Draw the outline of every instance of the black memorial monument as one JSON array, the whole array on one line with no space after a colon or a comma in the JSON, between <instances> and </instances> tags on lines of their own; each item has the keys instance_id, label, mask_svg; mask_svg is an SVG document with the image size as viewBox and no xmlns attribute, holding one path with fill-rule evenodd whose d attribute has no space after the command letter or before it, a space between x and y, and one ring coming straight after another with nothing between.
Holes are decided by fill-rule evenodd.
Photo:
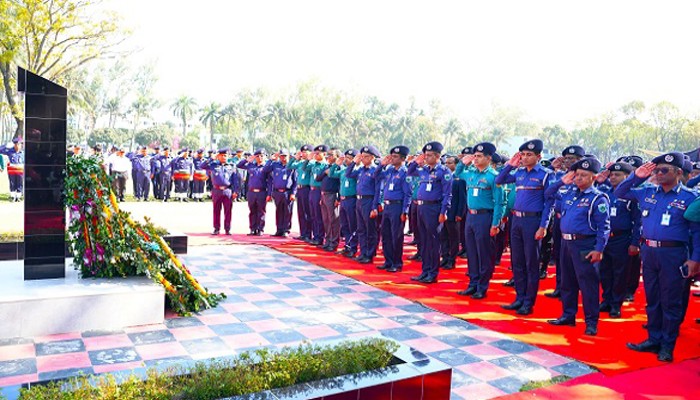
<instances>
[{"instance_id":1,"label":"black memorial monument","mask_svg":"<svg viewBox=\"0 0 700 400\"><path fill-rule=\"evenodd\" d=\"M64 174L66 163L66 137L67 91L64 87L23 69L18 67L18 91L24 93L25 107L25 191L24 244L25 248L24 273L24 280L60 278L65 277L65 211L63 196Z\"/></svg>"}]
</instances>

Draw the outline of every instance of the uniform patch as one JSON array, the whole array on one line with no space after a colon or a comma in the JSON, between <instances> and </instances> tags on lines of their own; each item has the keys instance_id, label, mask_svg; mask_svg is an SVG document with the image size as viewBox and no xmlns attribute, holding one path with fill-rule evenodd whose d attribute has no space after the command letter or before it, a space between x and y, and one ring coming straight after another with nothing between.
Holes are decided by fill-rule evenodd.
<instances>
[{"instance_id":1,"label":"uniform patch","mask_svg":"<svg viewBox=\"0 0 700 400\"><path fill-rule=\"evenodd\" d=\"M601 213L606 213L607 211L607 205L604 203L600 203L598 206L598 211Z\"/></svg>"},{"instance_id":2,"label":"uniform patch","mask_svg":"<svg viewBox=\"0 0 700 400\"><path fill-rule=\"evenodd\" d=\"M444 178L446 181L450 181L452 178L452 174L446 174L445 173Z\"/></svg>"}]
</instances>

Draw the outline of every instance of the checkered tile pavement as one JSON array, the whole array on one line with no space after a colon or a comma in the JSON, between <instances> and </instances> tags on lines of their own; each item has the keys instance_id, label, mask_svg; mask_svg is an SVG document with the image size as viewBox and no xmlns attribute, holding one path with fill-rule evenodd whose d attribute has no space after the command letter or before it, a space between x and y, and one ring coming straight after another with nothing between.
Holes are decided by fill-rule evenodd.
<instances>
[{"instance_id":1,"label":"checkered tile pavement","mask_svg":"<svg viewBox=\"0 0 700 400\"><path fill-rule=\"evenodd\" d=\"M357 281L268 248L256 245L192 246L184 261L199 280L213 292L225 292L229 298L217 308L186 319L169 315L163 324L131 327L118 331L90 331L48 336L0 340L0 386L11 399L21 383L72 376L80 373L143 372L146 368L234 355L245 350L261 347L293 346L301 342L380 334L392 338L453 366L452 399L485 399L516 392L526 381L548 379L558 375L579 376L594 372L591 368L578 362L512 339L502 334L484 329Z\"/></svg>"}]
</instances>

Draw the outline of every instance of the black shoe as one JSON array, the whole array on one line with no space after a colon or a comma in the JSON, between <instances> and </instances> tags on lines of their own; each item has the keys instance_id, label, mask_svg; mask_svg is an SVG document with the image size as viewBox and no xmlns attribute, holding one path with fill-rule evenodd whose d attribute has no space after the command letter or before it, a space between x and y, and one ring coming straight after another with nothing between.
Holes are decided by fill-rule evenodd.
<instances>
[{"instance_id":1,"label":"black shoe","mask_svg":"<svg viewBox=\"0 0 700 400\"><path fill-rule=\"evenodd\" d=\"M181 202L185 202L185 203L189 202L189 200L185 198L181 200L183 201Z\"/></svg>"},{"instance_id":2,"label":"black shoe","mask_svg":"<svg viewBox=\"0 0 700 400\"><path fill-rule=\"evenodd\" d=\"M327 247L326 247L323 249L327 252L335 253L337 249L337 247L329 246Z\"/></svg>"},{"instance_id":3,"label":"black shoe","mask_svg":"<svg viewBox=\"0 0 700 400\"><path fill-rule=\"evenodd\" d=\"M417 241L413 240L413 241L407 243L407 245L417 245Z\"/></svg>"},{"instance_id":4,"label":"black shoe","mask_svg":"<svg viewBox=\"0 0 700 400\"><path fill-rule=\"evenodd\" d=\"M459 253L458 252L457 256L462 259L466 259L467 257L467 252L465 251L463 251Z\"/></svg>"},{"instance_id":5,"label":"black shoe","mask_svg":"<svg viewBox=\"0 0 700 400\"><path fill-rule=\"evenodd\" d=\"M367 258L367 257L364 256L360 254L360 255L357 256L352 258L353 260L358 262Z\"/></svg>"},{"instance_id":6,"label":"black shoe","mask_svg":"<svg viewBox=\"0 0 700 400\"><path fill-rule=\"evenodd\" d=\"M212 235L218 235L220 231L217 229L215 229L212 233Z\"/></svg>"},{"instance_id":7,"label":"black shoe","mask_svg":"<svg viewBox=\"0 0 700 400\"><path fill-rule=\"evenodd\" d=\"M412 236L413 234L414 233L410 230L406 232L405 235L408 236Z\"/></svg>"},{"instance_id":8,"label":"black shoe","mask_svg":"<svg viewBox=\"0 0 700 400\"><path fill-rule=\"evenodd\" d=\"M252 231L248 233L247 236L254 236L256 235L255 231Z\"/></svg>"},{"instance_id":9,"label":"black shoe","mask_svg":"<svg viewBox=\"0 0 700 400\"><path fill-rule=\"evenodd\" d=\"M521 315L529 315L533 313L533 309L534 308L530 307L523 306L516 311L516 314Z\"/></svg>"},{"instance_id":10,"label":"black shoe","mask_svg":"<svg viewBox=\"0 0 700 400\"><path fill-rule=\"evenodd\" d=\"M306 237L302 236L295 236L294 239L297 240L302 240L302 241L306 240Z\"/></svg>"},{"instance_id":11,"label":"black shoe","mask_svg":"<svg viewBox=\"0 0 700 400\"><path fill-rule=\"evenodd\" d=\"M254 234L254 236L263 236L262 230L256 230Z\"/></svg>"},{"instance_id":12,"label":"black shoe","mask_svg":"<svg viewBox=\"0 0 700 400\"><path fill-rule=\"evenodd\" d=\"M561 318L551 320L547 320L548 323L552 325L559 326L575 326L576 324L575 320L566 319L562 317L559 317Z\"/></svg>"},{"instance_id":13,"label":"black shoe","mask_svg":"<svg viewBox=\"0 0 700 400\"><path fill-rule=\"evenodd\" d=\"M556 290L543 294L547 297L552 298L560 298L561 296L561 294L559 290L557 288Z\"/></svg>"},{"instance_id":14,"label":"black shoe","mask_svg":"<svg viewBox=\"0 0 700 400\"><path fill-rule=\"evenodd\" d=\"M501 305L502 308L508 310L517 310L521 308L522 306L522 302L518 301L515 301L515 302L505 305Z\"/></svg>"},{"instance_id":15,"label":"black shoe","mask_svg":"<svg viewBox=\"0 0 700 400\"><path fill-rule=\"evenodd\" d=\"M372 264L373 260L372 258L367 258L367 257L361 260L358 260L358 263L363 264Z\"/></svg>"},{"instance_id":16,"label":"black shoe","mask_svg":"<svg viewBox=\"0 0 700 400\"><path fill-rule=\"evenodd\" d=\"M449 258L447 258L443 257L440 263L439 267L441 268L448 264L450 262Z\"/></svg>"},{"instance_id":17,"label":"black shoe","mask_svg":"<svg viewBox=\"0 0 700 400\"><path fill-rule=\"evenodd\" d=\"M475 294L477 290L476 287L468 287L467 289L458 291L457 294L460 295L465 296L469 296Z\"/></svg>"},{"instance_id":18,"label":"black shoe","mask_svg":"<svg viewBox=\"0 0 700 400\"><path fill-rule=\"evenodd\" d=\"M662 349L658 352L657 359L658 361L665 362L672 362L673 360L673 356L672 351L666 349Z\"/></svg>"},{"instance_id":19,"label":"black shoe","mask_svg":"<svg viewBox=\"0 0 700 400\"><path fill-rule=\"evenodd\" d=\"M408 256L408 260L413 260L420 261L422 260L421 256L417 253L415 253L415 254L409 257Z\"/></svg>"},{"instance_id":20,"label":"black shoe","mask_svg":"<svg viewBox=\"0 0 700 400\"><path fill-rule=\"evenodd\" d=\"M509 287L513 287L514 285L514 279L511 278L510 280L504 283L503 282L503 286Z\"/></svg>"},{"instance_id":21,"label":"black shoe","mask_svg":"<svg viewBox=\"0 0 700 400\"><path fill-rule=\"evenodd\" d=\"M692 295L696 297L700 297L700 291L696 291L698 292L693 292Z\"/></svg>"},{"instance_id":22,"label":"black shoe","mask_svg":"<svg viewBox=\"0 0 700 400\"><path fill-rule=\"evenodd\" d=\"M225 236L226 235L230 236L231 234L230 230L226 230L225 232Z\"/></svg>"},{"instance_id":23,"label":"black shoe","mask_svg":"<svg viewBox=\"0 0 700 400\"><path fill-rule=\"evenodd\" d=\"M545 268L544 270L540 270L539 277L540 280L546 279L547 277L547 271Z\"/></svg>"},{"instance_id":24,"label":"black shoe","mask_svg":"<svg viewBox=\"0 0 700 400\"><path fill-rule=\"evenodd\" d=\"M429 284L436 283L438 282L437 277L429 278L431 277L426 277L420 280L419 281L419 282Z\"/></svg>"},{"instance_id":25,"label":"black shoe","mask_svg":"<svg viewBox=\"0 0 700 400\"><path fill-rule=\"evenodd\" d=\"M384 264L382 265L376 266L377 269L382 270L386 270L392 267L389 265Z\"/></svg>"},{"instance_id":26,"label":"black shoe","mask_svg":"<svg viewBox=\"0 0 700 400\"><path fill-rule=\"evenodd\" d=\"M312 239L307 242L307 243L314 246L318 246L320 243L319 241Z\"/></svg>"},{"instance_id":27,"label":"black shoe","mask_svg":"<svg viewBox=\"0 0 700 400\"><path fill-rule=\"evenodd\" d=\"M612 308L610 304L604 303L602 304L600 304L599 312L610 312Z\"/></svg>"},{"instance_id":28,"label":"black shoe","mask_svg":"<svg viewBox=\"0 0 700 400\"><path fill-rule=\"evenodd\" d=\"M276 232L276 233L269 236L276 237L280 237L284 236L284 233L279 232Z\"/></svg>"},{"instance_id":29,"label":"black shoe","mask_svg":"<svg viewBox=\"0 0 700 400\"><path fill-rule=\"evenodd\" d=\"M400 272L402 271L402 267L392 267L394 266L385 269L387 273L388 272L393 273Z\"/></svg>"},{"instance_id":30,"label":"black shoe","mask_svg":"<svg viewBox=\"0 0 700 400\"><path fill-rule=\"evenodd\" d=\"M625 296L624 301L627 302L634 302L634 295L632 294L628 294L630 295Z\"/></svg>"},{"instance_id":31,"label":"black shoe","mask_svg":"<svg viewBox=\"0 0 700 400\"><path fill-rule=\"evenodd\" d=\"M453 261L449 262L449 263L442 267L443 270L450 270L455 269L455 263Z\"/></svg>"},{"instance_id":32,"label":"black shoe","mask_svg":"<svg viewBox=\"0 0 700 400\"><path fill-rule=\"evenodd\" d=\"M644 323L643 325L642 323L642 329L646 329L644 330L648 329L647 324L648 323Z\"/></svg>"},{"instance_id":33,"label":"black shoe","mask_svg":"<svg viewBox=\"0 0 700 400\"><path fill-rule=\"evenodd\" d=\"M659 353L661 349L659 344L656 344L649 340L644 341L637 344L631 343L627 343L626 346L631 350L640 352Z\"/></svg>"},{"instance_id":34,"label":"black shoe","mask_svg":"<svg viewBox=\"0 0 700 400\"><path fill-rule=\"evenodd\" d=\"M426 277L425 274L422 274L418 276L414 276L410 278L413 281L420 281Z\"/></svg>"},{"instance_id":35,"label":"black shoe","mask_svg":"<svg viewBox=\"0 0 700 400\"><path fill-rule=\"evenodd\" d=\"M348 251L343 254L344 257L354 259L355 252Z\"/></svg>"},{"instance_id":36,"label":"black shoe","mask_svg":"<svg viewBox=\"0 0 700 400\"><path fill-rule=\"evenodd\" d=\"M476 299L478 300L486 298L486 294L485 293L481 293L477 292L472 295L472 299Z\"/></svg>"},{"instance_id":37,"label":"black shoe","mask_svg":"<svg viewBox=\"0 0 700 400\"><path fill-rule=\"evenodd\" d=\"M597 334L597 326L587 325L585 330L584 335L591 336L596 336Z\"/></svg>"},{"instance_id":38,"label":"black shoe","mask_svg":"<svg viewBox=\"0 0 700 400\"><path fill-rule=\"evenodd\" d=\"M611 308L609 315L612 318L621 318L621 310L618 308Z\"/></svg>"}]
</instances>

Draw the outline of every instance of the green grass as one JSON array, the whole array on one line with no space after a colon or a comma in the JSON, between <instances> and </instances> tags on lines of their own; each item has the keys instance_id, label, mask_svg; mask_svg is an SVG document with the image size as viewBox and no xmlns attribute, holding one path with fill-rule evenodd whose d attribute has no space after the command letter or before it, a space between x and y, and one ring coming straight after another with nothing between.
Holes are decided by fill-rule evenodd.
<instances>
[{"instance_id":1,"label":"green grass","mask_svg":"<svg viewBox=\"0 0 700 400\"><path fill-rule=\"evenodd\" d=\"M571 377L564 375L559 375L548 380L538 381L531 381L523 385L520 389L521 392L533 390L549 386L554 385L565 382L571 379Z\"/></svg>"},{"instance_id":2,"label":"green grass","mask_svg":"<svg viewBox=\"0 0 700 400\"><path fill-rule=\"evenodd\" d=\"M287 387L306 382L328 379L324 383L329 387L336 387L345 383L330 378L351 374L378 374L382 372L371 372L390 365L398 346L395 342L382 339L370 338L354 341L348 341L332 346L323 346L303 344L295 348L288 347L278 351L263 349L243 353L231 359L218 359L208 363L199 363L190 368L176 368L161 372L150 369L144 379L131 375L120 381L114 375L81 376L61 382L55 382L45 385L33 385L31 389L20 389L20 400L50 400L57 399L68 400L89 399L94 400L121 399L189 399L208 400L259 392L274 388Z\"/></svg>"}]
</instances>

